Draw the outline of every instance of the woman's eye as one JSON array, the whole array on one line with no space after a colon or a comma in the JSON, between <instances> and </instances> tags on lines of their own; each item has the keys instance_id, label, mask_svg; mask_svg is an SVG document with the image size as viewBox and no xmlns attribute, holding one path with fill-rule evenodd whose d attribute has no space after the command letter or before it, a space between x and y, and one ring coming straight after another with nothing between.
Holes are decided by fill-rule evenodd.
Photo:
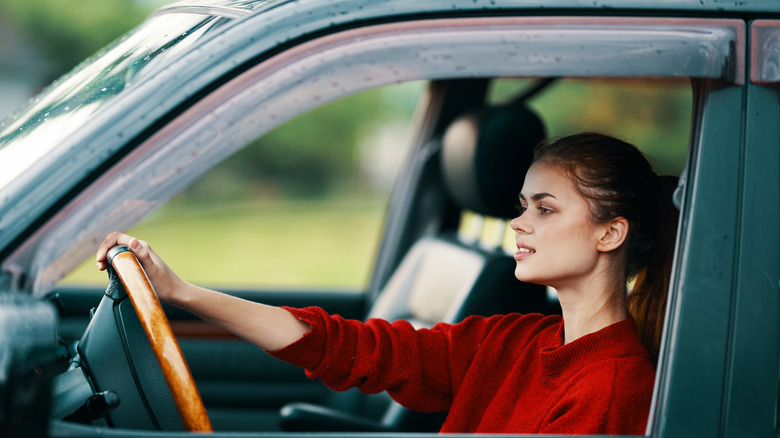
<instances>
[{"instance_id":1,"label":"woman's eye","mask_svg":"<svg viewBox=\"0 0 780 438\"><path fill-rule=\"evenodd\" d=\"M525 212L527 210L527 206L521 204L517 204L516 207L520 216L522 216Z\"/></svg>"},{"instance_id":2,"label":"woman's eye","mask_svg":"<svg viewBox=\"0 0 780 438\"><path fill-rule=\"evenodd\" d=\"M542 206L539 207L539 211L542 216L543 215L547 215L552 213L554 211L550 209Z\"/></svg>"}]
</instances>

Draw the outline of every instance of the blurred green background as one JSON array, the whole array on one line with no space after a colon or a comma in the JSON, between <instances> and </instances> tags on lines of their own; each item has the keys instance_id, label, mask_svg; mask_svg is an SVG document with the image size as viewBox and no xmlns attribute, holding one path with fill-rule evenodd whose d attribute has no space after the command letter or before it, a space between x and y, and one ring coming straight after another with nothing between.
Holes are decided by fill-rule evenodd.
<instances>
[{"instance_id":1,"label":"blurred green background","mask_svg":"<svg viewBox=\"0 0 780 438\"><path fill-rule=\"evenodd\" d=\"M425 84L405 84L351 96L308 113L278 128L222 164L129 232L150 242L180 275L191 282L218 287L269 287L292 288L320 287L359 290L367 283L381 234L385 205L403 155L415 103ZM588 129L606 132L636 144L652 157L658 173L679 173L685 160L690 121L691 91L688 80L593 80L562 80L535 97L531 104L545 119L550 135L557 136ZM143 21L163 1L117 0L0 0L0 90L17 80L35 80L38 84L29 86L31 94ZM529 80L509 79L498 81L491 90L490 100L501 102L529 85ZM97 272L90 260L64 281L70 283L105 284L105 274ZM388 149L383 143L396 143Z\"/></svg>"},{"instance_id":2,"label":"blurred green background","mask_svg":"<svg viewBox=\"0 0 780 438\"><path fill-rule=\"evenodd\" d=\"M172 2L161 0L0 0L0 24L16 33L19 39L28 41L33 49L40 51L52 65L49 82L72 68L83 60L140 23L144 18L158 6Z\"/></svg>"}]
</instances>

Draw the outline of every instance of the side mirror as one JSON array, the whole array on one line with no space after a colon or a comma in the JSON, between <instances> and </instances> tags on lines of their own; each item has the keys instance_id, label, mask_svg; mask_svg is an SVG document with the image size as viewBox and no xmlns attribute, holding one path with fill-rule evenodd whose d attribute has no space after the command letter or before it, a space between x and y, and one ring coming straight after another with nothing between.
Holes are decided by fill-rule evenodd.
<instances>
[{"instance_id":1,"label":"side mirror","mask_svg":"<svg viewBox=\"0 0 780 438\"><path fill-rule=\"evenodd\" d=\"M0 429L10 437L46 436L48 429L48 420L51 403L51 374L50 369L56 360L57 348L57 314L53 306L46 302L35 299L28 295L0 290Z\"/></svg>"}]
</instances>

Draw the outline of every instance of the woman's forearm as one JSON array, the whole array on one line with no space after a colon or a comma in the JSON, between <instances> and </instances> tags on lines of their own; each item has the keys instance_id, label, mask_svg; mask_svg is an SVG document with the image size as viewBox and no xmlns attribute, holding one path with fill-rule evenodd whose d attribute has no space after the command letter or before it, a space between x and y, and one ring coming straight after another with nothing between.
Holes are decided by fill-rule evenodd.
<instances>
[{"instance_id":1,"label":"woman's forearm","mask_svg":"<svg viewBox=\"0 0 780 438\"><path fill-rule=\"evenodd\" d=\"M250 301L230 295L196 286L185 282L181 289L170 295L166 302L191 313L207 322L226 330L269 351L275 351L283 348L298 340L311 329L309 325L299 320L287 310Z\"/></svg>"},{"instance_id":2,"label":"woman's forearm","mask_svg":"<svg viewBox=\"0 0 780 438\"><path fill-rule=\"evenodd\" d=\"M289 312L281 308L256 303L187 283L177 276L146 242L120 232L113 232L106 237L97 250L96 257L97 269L106 270L109 263L107 256L110 249L117 245L125 245L133 251L147 274L157 293L160 300L190 312L207 322L214 324L269 351L275 351L285 347L299 339L310 330L309 325L297 319Z\"/></svg>"}]
</instances>

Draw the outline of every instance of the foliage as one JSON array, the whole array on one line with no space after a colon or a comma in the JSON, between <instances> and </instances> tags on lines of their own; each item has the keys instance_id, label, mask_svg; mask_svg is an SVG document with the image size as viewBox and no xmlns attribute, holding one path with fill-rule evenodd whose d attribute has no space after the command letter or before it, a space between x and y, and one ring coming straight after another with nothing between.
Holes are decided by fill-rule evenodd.
<instances>
[{"instance_id":1,"label":"foliage","mask_svg":"<svg viewBox=\"0 0 780 438\"><path fill-rule=\"evenodd\" d=\"M692 108L692 90L688 80L671 78L657 79L570 79L560 80L531 99L530 106L543 116L549 136L561 136L583 131L597 131L618 137L639 147L651 160L657 173L679 175L686 161ZM527 80L499 80L492 92L493 101L503 101L529 85Z\"/></svg>"},{"instance_id":2,"label":"foliage","mask_svg":"<svg viewBox=\"0 0 780 438\"><path fill-rule=\"evenodd\" d=\"M0 12L18 31L23 33L29 38L55 63L58 77L95 52L140 23L151 11L150 6L131 0L0 0Z\"/></svg>"},{"instance_id":3,"label":"foliage","mask_svg":"<svg viewBox=\"0 0 780 438\"><path fill-rule=\"evenodd\" d=\"M197 182L184 193L184 200L205 202L252 197L266 197L323 198L338 194L344 186L365 185L360 170L360 147L375 130L399 120L403 126L408 125L422 83L411 83L369 91L344 98L313 110L275 129L210 171L207 177ZM398 142L403 143L407 132L399 132Z\"/></svg>"}]
</instances>

